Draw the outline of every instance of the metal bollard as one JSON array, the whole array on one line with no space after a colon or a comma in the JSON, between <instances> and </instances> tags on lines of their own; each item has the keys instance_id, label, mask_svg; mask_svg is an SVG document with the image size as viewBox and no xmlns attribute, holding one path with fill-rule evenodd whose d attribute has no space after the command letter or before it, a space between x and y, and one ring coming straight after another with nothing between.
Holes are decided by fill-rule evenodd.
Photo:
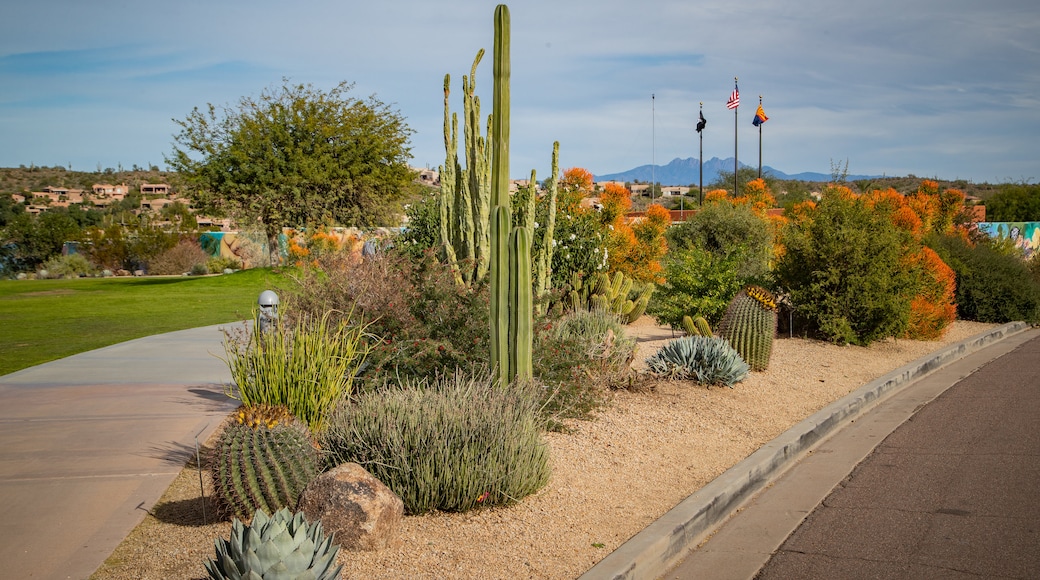
<instances>
[{"instance_id":1,"label":"metal bollard","mask_svg":"<svg viewBox=\"0 0 1040 580\"><path fill-rule=\"evenodd\" d=\"M260 332L265 333L272 329L277 321L278 315L278 311L279 299L276 293L270 290L265 290L259 295L258 302L260 309L258 322Z\"/></svg>"}]
</instances>

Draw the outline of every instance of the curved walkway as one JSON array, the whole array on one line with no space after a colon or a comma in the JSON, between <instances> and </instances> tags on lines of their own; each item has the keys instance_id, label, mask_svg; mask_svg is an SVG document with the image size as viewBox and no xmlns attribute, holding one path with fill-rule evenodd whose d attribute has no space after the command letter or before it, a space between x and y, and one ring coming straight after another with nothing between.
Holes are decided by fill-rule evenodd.
<instances>
[{"instance_id":1,"label":"curved walkway","mask_svg":"<svg viewBox=\"0 0 1040 580\"><path fill-rule=\"evenodd\" d=\"M5 522L0 528L0 560L3 578L85 579L95 571L159 499L194 451L196 438L202 443L237 404L223 394L223 385L230 383L230 373L223 360L222 329L235 324L198 328L134 340L0 376L0 494Z\"/></svg>"}]
</instances>

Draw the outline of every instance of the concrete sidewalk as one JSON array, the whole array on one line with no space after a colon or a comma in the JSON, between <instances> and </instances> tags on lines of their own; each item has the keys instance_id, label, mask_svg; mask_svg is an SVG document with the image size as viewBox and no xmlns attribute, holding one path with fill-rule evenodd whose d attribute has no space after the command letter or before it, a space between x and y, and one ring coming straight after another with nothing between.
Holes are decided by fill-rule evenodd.
<instances>
[{"instance_id":1,"label":"concrete sidewalk","mask_svg":"<svg viewBox=\"0 0 1040 580\"><path fill-rule=\"evenodd\" d=\"M222 328L237 326L228 324L181 331L134 340L0 376L0 500L6 522L0 529L0 578L84 579L90 576L155 504L195 450L195 437L202 443L238 403L224 396L223 386L230 382L230 372L223 361Z\"/></svg>"}]
</instances>

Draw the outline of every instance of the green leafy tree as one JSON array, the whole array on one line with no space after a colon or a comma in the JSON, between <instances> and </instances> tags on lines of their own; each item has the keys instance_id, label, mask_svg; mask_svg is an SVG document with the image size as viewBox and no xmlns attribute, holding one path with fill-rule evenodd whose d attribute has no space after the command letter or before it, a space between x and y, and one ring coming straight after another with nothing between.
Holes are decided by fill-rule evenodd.
<instances>
[{"instance_id":1,"label":"green leafy tree","mask_svg":"<svg viewBox=\"0 0 1040 580\"><path fill-rule=\"evenodd\" d=\"M35 215L23 212L9 221L2 231L2 239L0 245L11 245L11 263L16 264L19 270L33 270L47 260L61 253L64 242L77 241L81 235L81 230L75 219L62 207Z\"/></svg>"},{"instance_id":2,"label":"green leafy tree","mask_svg":"<svg viewBox=\"0 0 1040 580\"><path fill-rule=\"evenodd\" d=\"M184 178L184 187L200 209L262 224L272 249L283 227L304 227L319 224L366 226L394 225L398 220L400 200L411 191L412 170L408 167L410 130L400 114L373 96L363 100L348 96L354 85L345 82L326 92L309 85L285 83L279 88L266 90L257 97L243 97L235 108L210 105L204 111L196 107L184 120L175 120L182 130L175 136L175 148L167 164Z\"/></svg>"},{"instance_id":3,"label":"green leafy tree","mask_svg":"<svg viewBox=\"0 0 1040 580\"><path fill-rule=\"evenodd\" d=\"M731 196L733 195L734 173L731 171L720 170L716 179L711 184L705 184L704 190L706 192L710 190L723 189L727 190ZM748 183L758 178L758 171L757 167L740 167L737 172L737 180L739 188L739 194L743 194L746 191ZM762 177L771 191L778 191L783 188L779 185L779 180L764 172Z\"/></svg>"},{"instance_id":4,"label":"green leafy tree","mask_svg":"<svg viewBox=\"0 0 1040 580\"><path fill-rule=\"evenodd\" d=\"M1000 190L985 202L988 220L996 222L1011 222L1040 221L1040 184L1008 184L1001 186Z\"/></svg>"}]
</instances>

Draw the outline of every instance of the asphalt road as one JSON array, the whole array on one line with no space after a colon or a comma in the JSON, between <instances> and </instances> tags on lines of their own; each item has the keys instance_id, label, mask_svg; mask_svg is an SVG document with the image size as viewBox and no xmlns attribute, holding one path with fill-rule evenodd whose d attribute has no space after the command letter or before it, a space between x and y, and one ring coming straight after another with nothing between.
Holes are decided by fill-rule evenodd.
<instances>
[{"instance_id":1,"label":"asphalt road","mask_svg":"<svg viewBox=\"0 0 1040 580\"><path fill-rule=\"evenodd\" d=\"M811 578L884 579L1040 578L1040 338L1034 338L1012 352L990 362L927 404L883 441L805 520L757 575L762 580Z\"/></svg>"}]
</instances>

